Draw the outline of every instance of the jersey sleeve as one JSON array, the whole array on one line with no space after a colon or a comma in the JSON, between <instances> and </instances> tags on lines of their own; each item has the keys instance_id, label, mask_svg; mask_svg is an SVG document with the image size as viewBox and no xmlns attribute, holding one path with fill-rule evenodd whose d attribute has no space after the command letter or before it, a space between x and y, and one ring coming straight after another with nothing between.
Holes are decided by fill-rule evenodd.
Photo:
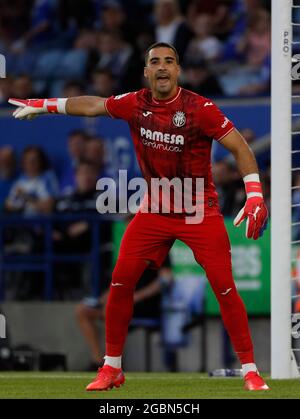
<instances>
[{"instance_id":1,"label":"jersey sleeve","mask_svg":"<svg viewBox=\"0 0 300 419\"><path fill-rule=\"evenodd\" d=\"M234 125L222 112L212 101L208 100L200 103L200 124L203 134L219 142L228 134L235 129Z\"/></svg>"},{"instance_id":2,"label":"jersey sleeve","mask_svg":"<svg viewBox=\"0 0 300 419\"><path fill-rule=\"evenodd\" d=\"M128 121L132 118L133 112L135 106L136 100L136 92L132 92L134 93L129 93L117 96L112 96L105 101L105 106L108 113L112 118L121 119Z\"/></svg>"}]
</instances>

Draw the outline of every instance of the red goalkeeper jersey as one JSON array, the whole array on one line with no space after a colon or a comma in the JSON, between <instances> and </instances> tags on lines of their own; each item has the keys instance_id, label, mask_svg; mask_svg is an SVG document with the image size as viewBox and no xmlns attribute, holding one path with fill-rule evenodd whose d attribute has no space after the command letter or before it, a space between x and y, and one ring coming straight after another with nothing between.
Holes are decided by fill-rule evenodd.
<instances>
[{"instance_id":1,"label":"red goalkeeper jersey","mask_svg":"<svg viewBox=\"0 0 300 419\"><path fill-rule=\"evenodd\" d=\"M217 195L212 178L211 165L211 149L213 139L219 141L235 128L232 123L211 100L179 87L176 96L167 100L161 100L153 99L150 89L143 89L137 92L111 97L106 100L106 108L111 117L125 120L129 124L138 161L143 175L149 186L152 178L166 178L170 180L177 178L181 179L190 178L194 180L198 178L204 178L204 203L205 215L212 215L219 211Z\"/></svg>"}]
</instances>

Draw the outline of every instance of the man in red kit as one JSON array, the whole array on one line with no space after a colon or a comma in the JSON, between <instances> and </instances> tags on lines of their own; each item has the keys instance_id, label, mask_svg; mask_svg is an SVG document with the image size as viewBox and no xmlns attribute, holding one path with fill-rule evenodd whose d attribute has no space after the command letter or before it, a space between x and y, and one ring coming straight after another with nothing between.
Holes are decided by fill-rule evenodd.
<instances>
[{"instance_id":1,"label":"man in red kit","mask_svg":"<svg viewBox=\"0 0 300 419\"><path fill-rule=\"evenodd\" d=\"M178 54L173 46L163 43L151 45L146 53L144 74L151 88L106 99L87 96L64 99L37 99L26 100L10 99L10 103L19 106L14 113L16 119L31 119L41 113L58 113L90 117L109 116L122 119L128 122L142 173L149 186L152 179L204 179L204 192L203 197L204 217L200 222L192 224L186 222L186 212L177 213L173 202L170 213L160 211L139 211L129 225L123 238L118 259L113 274L106 311L106 353L104 366L100 368L94 381L86 387L88 391L105 390L120 386L125 380L121 367L121 358L133 309L133 298L135 287L146 267L159 268L176 239L183 241L192 249L196 260L204 269L219 303L223 321L242 366L245 388L249 390L268 390L267 386L259 374L255 362L252 342L249 330L246 310L236 288L232 274L230 244L219 207L211 172L211 149L213 138L234 154L241 175L244 179L247 198L245 205L234 221L237 227L246 218L246 234L249 239L258 239L266 227L268 215L263 198L256 160L248 145L234 126L210 100L179 87L178 82L180 71ZM193 186L193 202L196 194Z\"/></svg>"}]
</instances>

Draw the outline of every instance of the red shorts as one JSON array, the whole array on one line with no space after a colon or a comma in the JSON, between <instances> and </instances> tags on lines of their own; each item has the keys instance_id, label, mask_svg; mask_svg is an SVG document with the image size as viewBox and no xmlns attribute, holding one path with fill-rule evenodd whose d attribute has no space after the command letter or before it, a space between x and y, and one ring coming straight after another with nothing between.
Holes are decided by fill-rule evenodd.
<instances>
[{"instance_id":1,"label":"red shorts","mask_svg":"<svg viewBox=\"0 0 300 419\"><path fill-rule=\"evenodd\" d=\"M123 237L120 249L119 258L134 259L142 259L151 262L151 267L158 269L165 259L175 240L180 240L192 249L196 260L204 269L215 266L225 266L231 269L231 260L230 245L222 214L205 217L202 223L198 224L186 224L184 219L170 217L157 214L145 213L137 213L134 218L129 224Z\"/></svg>"}]
</instances>

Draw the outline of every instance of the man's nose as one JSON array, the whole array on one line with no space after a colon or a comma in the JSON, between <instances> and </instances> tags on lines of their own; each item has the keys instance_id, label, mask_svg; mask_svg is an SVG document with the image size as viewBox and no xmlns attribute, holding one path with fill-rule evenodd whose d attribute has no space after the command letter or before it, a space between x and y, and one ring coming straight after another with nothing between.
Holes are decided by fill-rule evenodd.
<instances>
[{"instance_id":1,"label":"man's nose","mask_svg":"<svg viewBox=\"0 0 300 419\"><path fill-rule=\"evenodd\" d=\"M166 63L162 61L162 62L159 63L159 70L165 70L166 68Z\"/></svg>"}]
</instances>

